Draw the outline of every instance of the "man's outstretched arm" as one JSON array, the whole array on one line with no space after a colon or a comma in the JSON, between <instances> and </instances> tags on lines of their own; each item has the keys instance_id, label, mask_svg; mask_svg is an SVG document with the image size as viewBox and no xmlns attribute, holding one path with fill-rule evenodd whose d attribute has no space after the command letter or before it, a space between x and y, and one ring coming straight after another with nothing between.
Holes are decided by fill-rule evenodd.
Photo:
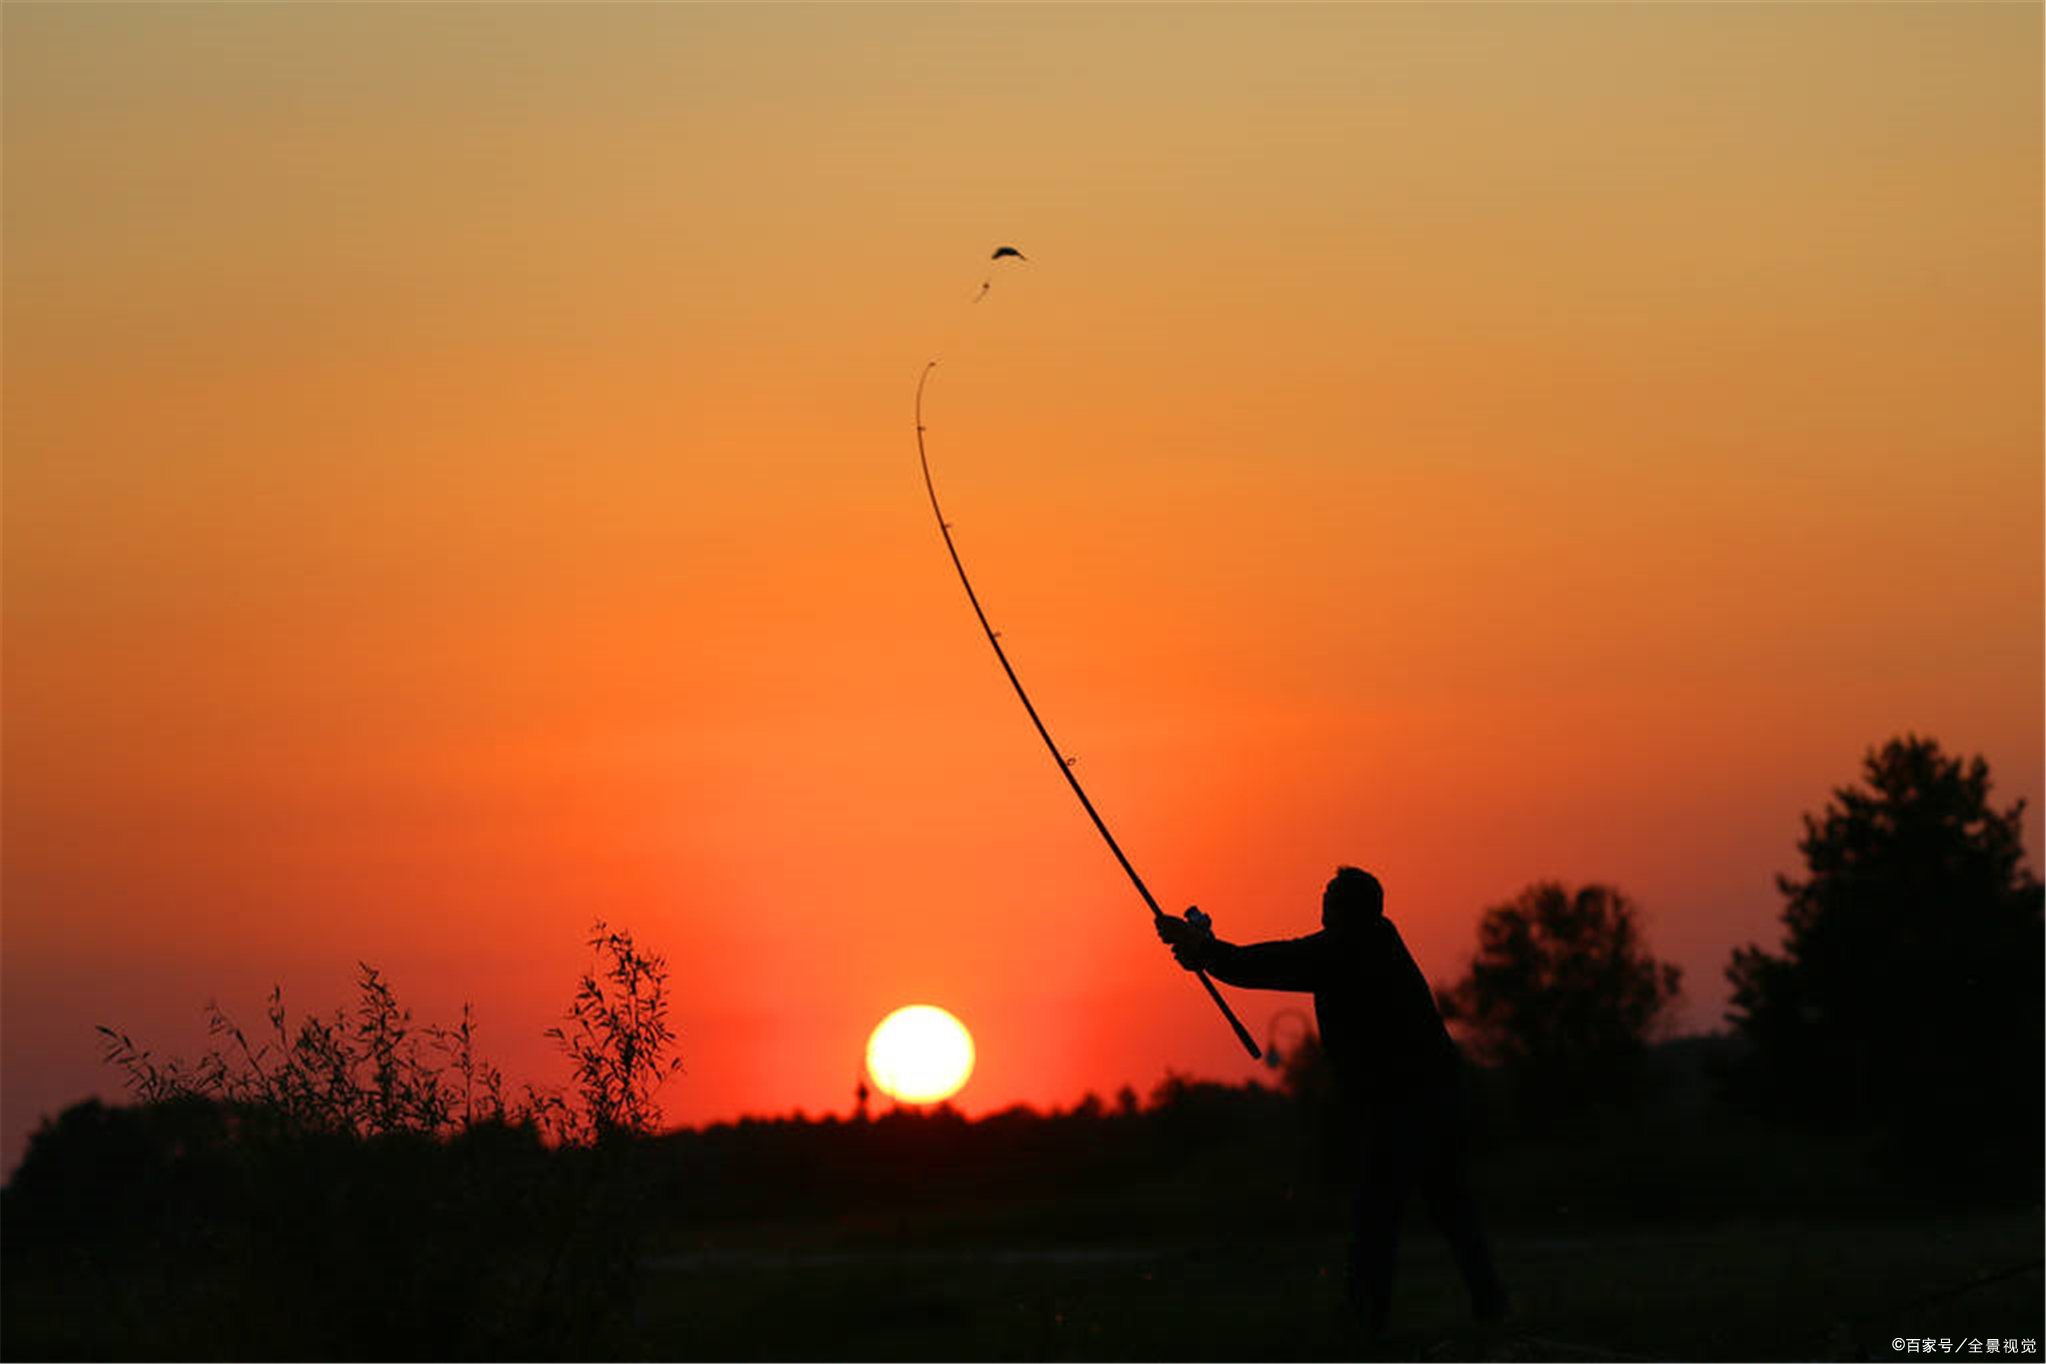
<instances>
[{"instance_id":1,"label":"man's outstretched arm","mask_svg":"<svg viewBox=\"0 0 2046 1364\"><path fill-rule=\"evenodd\" d=\"M1175 960L1187 970L1202 970L1225 983L1237 987L1309 992L1315 989L1319 977L1320 945L1317 936L1244 945L1231 944L1213 937L1204 925L1166 915L1155 921L1160 938L1172 947Z\"/></svg>"}]
</instances>

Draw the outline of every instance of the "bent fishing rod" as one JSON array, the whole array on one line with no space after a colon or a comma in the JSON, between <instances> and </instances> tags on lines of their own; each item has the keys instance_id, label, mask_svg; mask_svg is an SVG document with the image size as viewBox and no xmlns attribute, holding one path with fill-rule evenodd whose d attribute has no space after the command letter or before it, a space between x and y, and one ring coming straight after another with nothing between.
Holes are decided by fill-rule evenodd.
<instances>
[{"instance_id":1,"label":"bent fishing rod","mask_svg":"<svg viewBox=\"0 0 2046 1364\"><path fill-rule=\"evenodd\" d=\"M934 359L926 364L916 385L915 410L916 443L927 493L947 549L977 619L1005 673L1036 730L1050 752L1060 772L1155 919L1167 918L1087 795L1073 771L1072 763L1059 749L1026 692L979 601L950 532L951 528L941 509L930 470L926 448L922 403L928 377L938 362ZM1217 1006L1252 1059L1260 1059L1260 1048L1204 970L1192 972Z\"/></svg>"}]
</instances>

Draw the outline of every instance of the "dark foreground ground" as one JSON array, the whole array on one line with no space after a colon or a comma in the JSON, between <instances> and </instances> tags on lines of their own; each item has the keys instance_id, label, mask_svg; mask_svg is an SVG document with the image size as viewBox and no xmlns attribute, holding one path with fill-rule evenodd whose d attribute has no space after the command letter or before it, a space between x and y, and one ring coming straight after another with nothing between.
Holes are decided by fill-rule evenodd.
<instances>
[{"instance_id":1,"label":"dark foreground ground","mask_svg":"<svg viewBox=\"0 0 2046 1364\"><path fill-rule=\"evenodd\" d=\"M1559 1235L1502 1227L1497 1246L1518 1298L1515 1320L1487 1333L1468 1322L1453 1265L1427 1227L1411 1227L1394 1334L1373 1345L1348 1330L1342 1311L1340 1238L1252 1239L1209 1243L960 1248L946 1251L703 1249L654 1257L637 1327L652 1356L748 1359L1791 1359L1887 1359L1894 1337L1948 1339L1963 1353L1989 1335L2040 1338L2039 1218L2010 1214L1914 1222L1750 1223Z\"/></svg>"},{"instance_id":2,"label":"dark foreground ground","mask_svg":"<svg viewBox=\"0 0 2046 1364\"><path fill-rule=\"evenodd\" d=\"M1409 1215L1392 1337L1368 1343L1348 1329L1341 1292L1347 1197L1340 1136L1310 1104L1266 1091L1168 1082L1145 1105L1048 1115L890 1114L871 1122L761 1121L594 1149L557 1150L503 1128L446 1141L307 1139L213 1110L75 1110L8 1186L0 1238L0 1351L8 1359L654 1358L659 1359L1901 1359L1923 1354L2038 1358L2043 1325L2038 1167L1993 1175L1948 1152L1929 1162L1869 1139L1794 1132L1738 1116L1681 1087L1649 1107L1577 1117L1535 1133L1487 1120L1482 1102L1473 1171L1518 1311L1506 1329L1481 1334L1467 1322L1453 1266L1419 1208Z\"/></svg>"},{"instance_id":3,"label":"dark foreground ground","mask_svg":"<svg viewBox=\"0 0 2046 1364\"><path fill-rule=\"evenodd\" d=\"M1946 1341L1964 1355L1990 1338L2039 1341L2042 1310L2038 1215L2006 1212L1933 1219L1754 1222L1554 1233L1512 1226L1497 1228L1497 1248L1516 1295L1515 1320L1490 1332L1469 1323L1452 1263L1420 1218L1409 1228L1394 1332L1370 1343L1349 1329L1343 1310L1341 1236L910 1247L866 1244L856 1235L793 1227L649 1251L635 1301L594 1352L617 1357L738 1360L1873 1359L1908 1358L1896 1339ZM179 1289L178 1272L53 1278L8 1269L5 1358L337 1357L324 1342L264 1305L237 1301L230 1285ZM437 1357L402 1338L346 1342L339 1355ZM562 1354L559 1348L524 1349L514 1337L492 1349L504 1357Z\"/></svg>"}]
</instances>

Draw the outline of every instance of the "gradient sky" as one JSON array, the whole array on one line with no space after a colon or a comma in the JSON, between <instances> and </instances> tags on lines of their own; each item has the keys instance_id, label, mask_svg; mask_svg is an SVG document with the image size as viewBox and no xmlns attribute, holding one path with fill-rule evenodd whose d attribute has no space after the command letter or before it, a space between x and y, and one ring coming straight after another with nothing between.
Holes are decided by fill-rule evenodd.
<instances>
[{"instance_id":1,"label":"gradient sky","mask_svg":"<svg viewBox=\"0 0 2046 1364\"><path fill-rule=\"evenodd\" d=\"M1867 748L1909 730L1986 757L2038 855L2042 785L2041 9L2036 5L1014 6L8 5L4 9L5 558L4 1141L10 1163L39 1113L114 1085L90 1028L113 1022L164 1052L199 1048L208 998L253 1021L272 982L298 1010L342 1004L358 959L377 963L423 1019L477 1003L485 1049L519 1078L562 1079L546 1044L600 915L669 955L688 1075L667 1092L674 1120L848 1107L868 1029L898 1004L937 1003L965 1019L980 1046L967 1111L1254 1069L1163 948L1003 683L946 561L917 476L909 402L928 357L931 454L964 555L1031 693L1136 864L1169 907L1199 901L1229 937L1303 932L1338 861L1375 867L1424 970L1446 981L1473 949L1478 914L1538 878L1613 881L1642 905L1652 948L1685 967L1687 1027L1717 1025L1730 949L1778 939L1775 873L1795 869L1798 816L1855 776ZM1031 254L968 305L999 242ZM1254 1031L1295 998L1235 994Z\"/></svg>"}]
</instances>

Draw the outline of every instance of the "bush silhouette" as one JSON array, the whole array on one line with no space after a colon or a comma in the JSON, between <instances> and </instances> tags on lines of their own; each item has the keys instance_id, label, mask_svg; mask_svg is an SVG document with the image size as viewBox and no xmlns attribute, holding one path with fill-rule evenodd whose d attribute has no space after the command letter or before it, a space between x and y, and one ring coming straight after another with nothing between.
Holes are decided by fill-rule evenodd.
<instances>
[{"instance_id":1,"label":"bush silhouette","mask_svg":"<svg viewBox=\"0 0 2046 1364\"><path fill-rule=\"evenodd\" d=\"M279 988L273 988L266 1007L268 1033L256 1042L217 1004L208 1005L209 1031L216 1044L195 1061L160 1060L121 1031L101 1025L106 1060L124 1072L130 1089L144 1104L198 1098L266 1114L268 1120L302 1132L370 1136L404 1133L447 1135L478 1122L503 1122L519 1116L506 1100L501 1073L475 1057L473 1011L465 1004L459 1025L416 1027L379 971L365 963L359 966L357 1004L325 1018L310 1016L291 1026Z\"/></svg>"},{"instance_id":2,"label":"bush silhouette","mask_svg":"<svg viewBox=\"0 0 2046 1364\"><path fill-rule=\"evenodd\" d=\"M84 1328L161 1339L147 1323L170 1318L197 1333L189 1342L166 1341L159 1353L260 1356L291 1352L334 1357L578 1357L629 1352L619 1335L629 1329L645 1224L646 1139L659 1119L658 1088L675 1071L664 962L600 922L588 938L598 961L581 975L563 1025L549 1030L573 1065L572 1093L525 1088L512 1098L498 1069L477 1057L472 1009L455 1026L417 1025L377 969L362 965L353 1007L292 1022L276 989L268 1000L266 1028L252 1038L224 1009L209 1005L211 1047L196 1060L161 1059L115 1028L101 1027L108 1061L123 1071L139 1107L79 1104L40 1128L5 1196L9 1250L54 1271L69 1263L126 1270L135 1281L163 1283L175 1302L150 1299Z\"/></svg>"},{"instance_id":3,"label":"bush silhouette","mask_svg":"<svg viewBox=\"0 0 2046 1364\"><path fill-rule=\"evenodd\" d=\"M618 1131L646 1134L656 1130L661 1118L658 1090L681 1068L681 1060L667 1055L675 1036L668 1022L667 973L665 958L639 950L629 930L613 930L600 921L593 928L587 944L597 953L598 965L582 974L565 1025L547 1030L569 1057L581 1106L573 1119L580 1134L594 1140Z\"/></svg>"}]
</instances>

